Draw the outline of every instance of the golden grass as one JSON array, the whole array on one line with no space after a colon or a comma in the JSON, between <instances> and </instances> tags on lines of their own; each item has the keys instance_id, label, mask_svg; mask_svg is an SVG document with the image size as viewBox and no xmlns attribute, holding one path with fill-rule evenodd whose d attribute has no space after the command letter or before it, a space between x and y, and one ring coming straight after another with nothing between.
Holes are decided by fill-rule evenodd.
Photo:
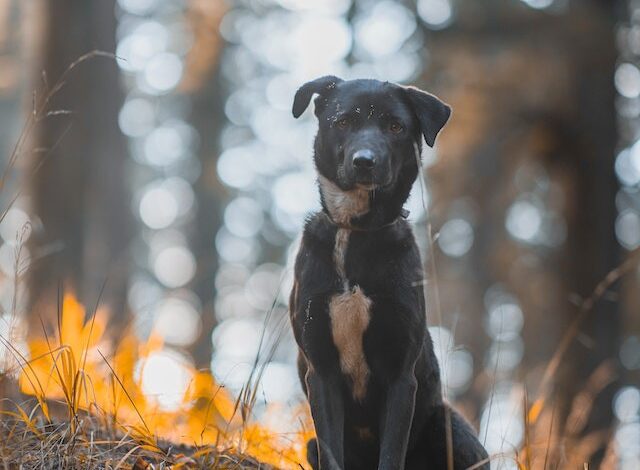
<instances>
[{"instance_id":1,"label":"golden grass","mask_svg":"<svg viewBox=\"0 0 640 470\"><path fill-rule=\"evenodd\" d=\"M148 447L137 439L109 426L107 421L94 416L82 413L77 416L73 428L68 421L61 421L48 424L40 417L31 418L14 415L12 420L10 412L5 412L5 419L0 420L0 466L6 469L77 469L81 468L94 469L103 468L107 469L196 468L246 469L271 468L271 466L261 464L252 457L238 453L235 449L216 449L209 447L198 448L178 445L158 440L152 449Z\"/></svg>"},{"instance_id":2,"label":"golden grass","mask_svg":"<svg viewBox=\"0 0 640 470\"><path fill-rule=\"evenodd\" d=\"M107 312L99 311L87 320L85 310L72 295L65 295L57 331L52 338L43 324L43 334L28 339L28 359L7 341L2 343L14 353L20 393L34 397L35 404L28 408L14 404L4 412L3 424L8 448L2 450L2 455L15 455L16 429L28 448L38 445L57 455L50 447L73 443L64 454L64 463L92 459L95 441L99 441L104 454L109 443L124 453L121 465L139 455L167 463L173 461L161 442L171 442L190 450L189 457L184 456L181 465L198 468L199 462L214 459L219 468L228 468L217 461L234 462L241 469L247 460L250 469L255 461L281 468L300 468L305 459L305 442L312 435L306 409L297 410L301 431L285 436L255 421L252 412L262 368L256 363L254 369L257 379L252 375L238 399L233 399L223 386L219 385L208 370L188 370L192 379L177 408L168 410L144 394L137 369L144 366L146 359L163 347L160 337L152 334L146 342L140 342L133 334L127 334L111 352L106 336ZM7 381L11 374L9 370L4 376Z\"/></svg>"}]
</instances>

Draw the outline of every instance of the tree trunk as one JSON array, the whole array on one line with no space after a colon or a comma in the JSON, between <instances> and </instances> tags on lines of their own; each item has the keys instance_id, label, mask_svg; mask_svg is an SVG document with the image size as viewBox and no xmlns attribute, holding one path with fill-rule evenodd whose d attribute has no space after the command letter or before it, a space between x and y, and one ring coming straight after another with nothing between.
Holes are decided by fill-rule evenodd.
<instances>
[{"instance_id":1,"label":"tree trunk","mask_svg":"<svg viewBox=\"0 0 640 470\"><path fill-rule=\"evenodd\" d=\"M98 302L102 285L107 282L100 302L108 304L112 319L120 323L125 317L126 280L130 262L127 253L131 231L130 202L126 168L127 154L124 140L118 128L117 117L123 98L116 61L112 58L96 57L82 62L69 73L64 86L53 98L49 110L69 110L73 115L49 117L41 122L35 144L35 148L48 148L47 153L36 153L33 166L43 165L32 178L33 209L39 222L32 238L32 259L30 290L34 315L49 314L56 305L59 285L76 294L89 310ZM39 95L40 100L60 79L74 61L93 50L115 51L115 31L114 0L53 0L48 2L42 45L42 62L38 69L46 74L46 83Z\"/></svg>"}]
</instances>

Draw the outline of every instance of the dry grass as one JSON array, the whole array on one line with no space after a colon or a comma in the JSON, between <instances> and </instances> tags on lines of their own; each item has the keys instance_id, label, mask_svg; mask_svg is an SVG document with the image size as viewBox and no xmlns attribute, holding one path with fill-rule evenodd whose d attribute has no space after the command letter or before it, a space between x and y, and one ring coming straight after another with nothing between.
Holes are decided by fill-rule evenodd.
<instances>
[{"instance_id":1,"label":"dry grass","mask_svg":"<svg viewBox=\"0 0 640 470\"><path fill-rule=\"evenodd\" d=\"M41 335L34 335L28 342L28 355L1 336L0 340L10 353L13 365L4 364L0 383L14 397L34 397L21 404L6 399L3 403L0 460L8 464L20 463L23 468L48 468L50 461L53 468L139 468L145 462L153 468L268 468L299 469L304 461L305 442L311 434L306 409L299 409L300 431L285 436L255 420L253 411L259 382L265 365L270 359L280 336L264 339L268 355L256 359L252 374L235 401L207 370L187 369L192 379L177 405L169 410L144 393L140 371L153 353L162 349L162 341L154 334L144 343L131 334L126 335L117 347L107 353L102 352L108 343L106 337L106 314L100 310L87 319L85 309L70 295L65 295L55 333L51 335L43 324ZM288 409L287 419L293 418L294 410Z\"/></svg>"},{"instance_id":2,"label":"dry grass","mask_svg":"<svg viewBox=\"0 0 640 470\"><path fill-rule=\"evenodd\" d=\"M18 468L23 469L154 469L173 468L206 469L212 468L246 470L259 468L266 469L273 467L258 462L255 458L241 454L233 449L219 449L207 446L202 447L182 446L159 440L155 446L150 446L110 426L108 420L84 413L79 414L71 425L69 421L55 420L48 422L36 412L37 405L29 416L20 411L14 412L4 411L5 416L0 422L0 464L6 469ZM15 405L17 410L25 409Z\"/></svg>"}]
</instances>

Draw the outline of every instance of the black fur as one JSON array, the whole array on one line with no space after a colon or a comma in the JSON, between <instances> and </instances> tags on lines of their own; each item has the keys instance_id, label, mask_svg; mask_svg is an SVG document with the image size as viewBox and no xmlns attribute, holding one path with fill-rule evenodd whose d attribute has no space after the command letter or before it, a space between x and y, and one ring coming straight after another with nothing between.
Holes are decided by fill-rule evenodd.
<instances>
[{"instance_id":1,"label":"black fur","mask_svg":"<svg viewBox=\"0 0 640 470\"><path fill-rule=\"evenodd\" d=\"M314 469L447 469L447 414L451 424L453 468L457 470L471 467L488 469L487 455L471 428L442 398L439 369L426 323L422 262L409 224L401 217L403 205L418 174L422 135L430 146L450 116L450 108L432 95L420 90L372 80L344 81L330 75L305 84L295 93L293 116L300 117L316 93L315 113L319 121L314 158L318 174L341 191L367 190L369 210L347 220L337 220L321 184L322 211L312 216L306 224L295 267L295 282L290 301L291 322L299 349L299 375L310 403L318 440L309 441L307 458ZM357 285L371 301L370 320L363 337L364 354L370 371L364 399L354 399L351 381L341 370L339 353L333 341L329 304L332 297L345 291L345 281L351 290ZM344 258L345 279L341 279L333 256L338 229L349 229L348 243ZM355 154L365 148L373 163L363 169L354 164Z\"/></svg>"}]
</instances>

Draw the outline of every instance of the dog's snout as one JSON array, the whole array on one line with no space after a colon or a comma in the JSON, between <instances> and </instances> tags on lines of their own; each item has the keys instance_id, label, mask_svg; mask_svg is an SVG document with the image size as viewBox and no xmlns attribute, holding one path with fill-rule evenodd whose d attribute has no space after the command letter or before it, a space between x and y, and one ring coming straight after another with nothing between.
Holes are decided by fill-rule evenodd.
<instances>
[{"instance_id":1,"label":"dog's snout","mask_svg":"<svg viewBox=\"0 0 640 470\"><path fill-rule=\"evenodd\" d=\"M375 155L373 151L368 149L361 149L354 152L353 157L353 164L355 168L365 170L369 170L373 168L375 164Z\"/></svg>"}]
</instances>

